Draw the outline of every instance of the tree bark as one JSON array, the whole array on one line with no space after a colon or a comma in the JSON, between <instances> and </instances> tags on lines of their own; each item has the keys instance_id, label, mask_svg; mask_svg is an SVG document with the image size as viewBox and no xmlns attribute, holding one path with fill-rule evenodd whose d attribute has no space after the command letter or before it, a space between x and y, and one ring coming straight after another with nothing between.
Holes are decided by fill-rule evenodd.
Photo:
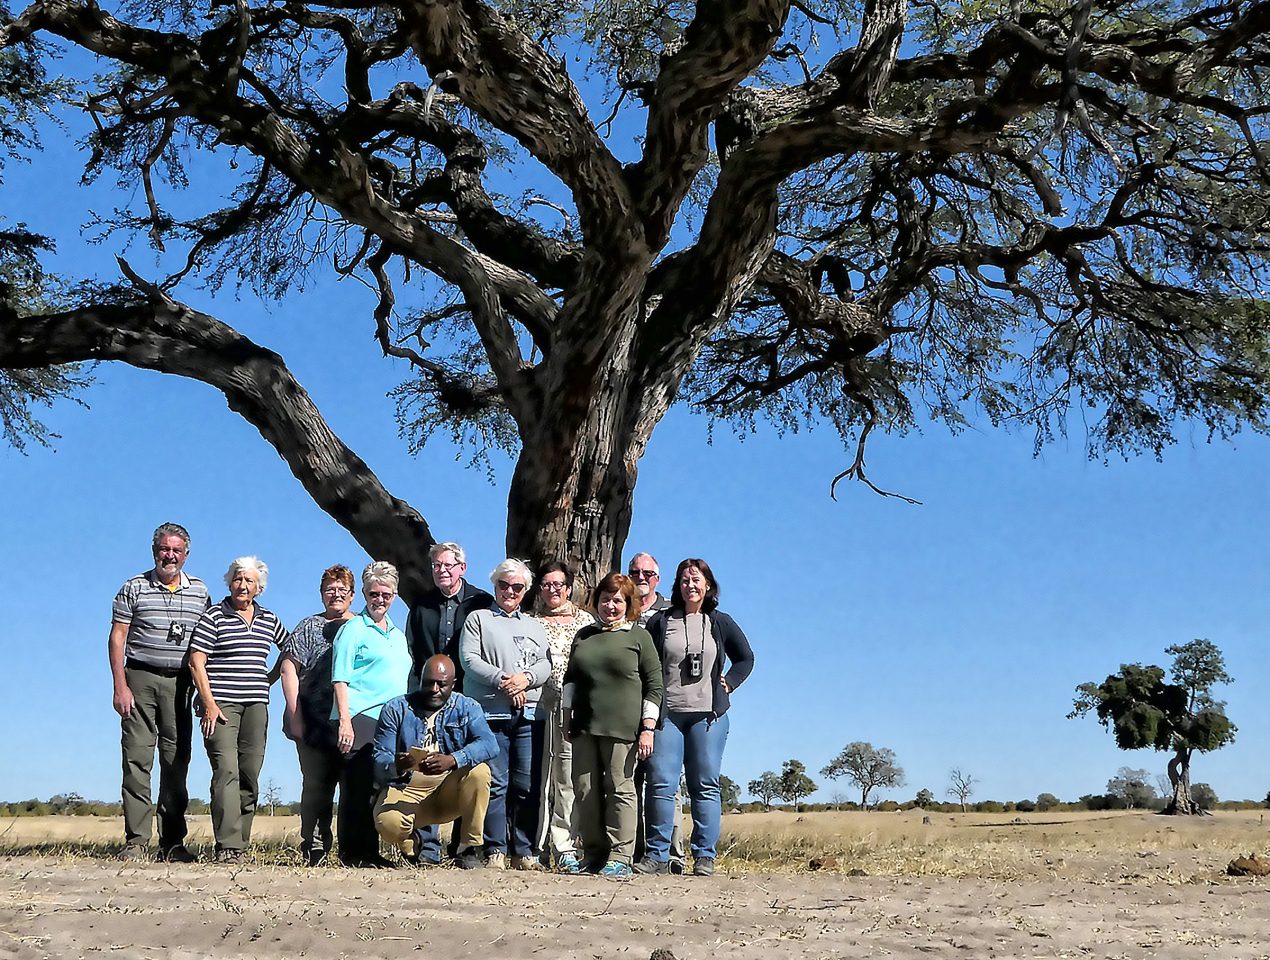
<instances>
[{"instance_id":1,"label":"tree bark","mask_svg":"<svg viewBox=\"0 0 1270 960\"><path fill-rule=\"evenodd\" d=\"M224 392L229 408L243 417L276 449L317 505L350 533L372 558L391 561L401 572L401 595L408 602L431 583L427 551L434 541L427 522L412 506L388 493L371 469L331 429L314 403L277 354L254 343L220 321L159 295L144 303L128 304L113 303L33 317L7 318L0 326L0 367L20 368L99 360L119 360L141 368L198 379Z\"/></svg>"},{"instance_id":2,"label":"tree bark","mask_svg":"<svg viewBox=\"0 0 1270 960\"><path fill-rule=\"evenodd\" d=\"M1179 747L1167 766L1168 774L1173 790L1173 795L1162 812L1167 815L1202 815L1203 811L1195 804L1190 794L1190 778L1189 771L1191 752L1187 747Z\"/></svg>"}]
</instances>

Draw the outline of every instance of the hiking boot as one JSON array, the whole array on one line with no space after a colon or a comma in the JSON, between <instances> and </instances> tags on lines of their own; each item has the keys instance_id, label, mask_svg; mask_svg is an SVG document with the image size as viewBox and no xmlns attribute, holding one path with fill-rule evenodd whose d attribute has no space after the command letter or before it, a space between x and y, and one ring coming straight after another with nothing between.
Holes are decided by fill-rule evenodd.
<instances>
[{"instance_id":1,"label":"hiking boot","mask_svg":"<svg viewBox=\"0 0 1270 960\"><path fill-rule=\"evenodd\" d=\"M618 861L609 861L599 870L599 875L607 879L618 881L626 881L632 879L633 875L632 868L628 864Z\"/></svg>"},{"instance_id":2,"label":"hiking boot","mask_svg":"<svg viewBox=\"0 0 1270 960\"><path fill-rule=\"evenodd\" d=\"M668 861L670 874L675 875L682 875L685 871L685 865L683 859L673 858Z\"/></svg>"},{"instance_id":3,"label":"hiking boot","mask_svg":"<svg viewBox=\"0 0 1270 960\"><path fill-rule=\"evenodd\" d=\"M223 849L216 852L215 859L217 863L234 865L243 863L244 857L244 851L237 849Z\"/></svg>"},{"instance_id":4,"label":"hiking boot","mask_svg":"<svg viewBox=\"0 0 1270 960\"><path fill-rule=\"evenodd\" d=\"M138 844L127 844L119 854L119 860L126 862L145 862L150 859L148 851L145 846Z\"/></svg>"},{"instance_id":5,"label":"hiking boot","mask_svg":"<svg viewBox=\"0 0 1270 960\"><path fill-rule=\"evenodd\" d=\"M473 847L469 847L460 851L454 861L456 867L466 870L477 869L481 869L484 865L482 861L478 850Z\"/></svg>"},{"instance_id":6,"label":"hiking boot","mask_svg":"<svg viewBox=\"0 0 1270 960\"><path fill-rule=\"evenodd\" d=\"M692 872L693 876L704 877L714 876L715 872L715 858L698 858L694 860Z\"/></svg>"},{"instance_id":7,"label":"hiking boot","mask_svg":"<svg viewBox=\"0 0 1270 960\"><path fill-rule=\"evenodd\" d=\"M646 857L634 864L633 869L636 873L647 875L668 875L670 872L670 863L667 861L661 861Z\"/></svg>"},{"instance_id":8,"label":"hiking boot","mask_svg":"<svg viewBox=\"0 0 1270 960\"><path fill-rule=\"evenodd\" d=\"M530 856L512 856L510 859L510 866L513 870L534 872L543 870L542 865L537 858Z\"/></svg>"},{"instance_id":9,"label":"hiking boot","mask_svg":"<svg viewBox=\"0 0 1270 960\"><path fill-rule=\"evenodd\" d=\"M316 867L323 866L327 863L328 857L327 851L323 849L311 849L306 855L306 862L308 867Z\"/></svg>"},{"instance_id":10,"label":"hiking boot","mask_svg":"<svg viewBox=\"0 0 1270 960\"><path fill-rule=\"evenodd\" d=\"M197 856L193 853L183 844L176 844L163 850L160 856L160 860L172 863L180 863L185 864L197 862Z\"/></svg>"},{"instance_id":11,"label":"hiking boot","mask_svg":"<svg viewBox=\"0 0 1270 960\"><path fill-rule=\"evenodd\" d=\"M485 862L486 869L502 871L507 867L505 854L501 852L493 852L488 855Z\"/></svg>"}]
</instances>

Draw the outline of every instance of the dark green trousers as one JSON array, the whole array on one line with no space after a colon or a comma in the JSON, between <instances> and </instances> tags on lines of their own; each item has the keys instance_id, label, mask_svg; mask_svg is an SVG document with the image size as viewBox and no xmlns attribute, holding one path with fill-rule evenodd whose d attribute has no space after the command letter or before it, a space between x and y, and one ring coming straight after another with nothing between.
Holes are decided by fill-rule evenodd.
<instances>
[{"instance_id":1,"label":"dark green trousers","mask_svg":"<svg viewBox=\"0 0 1270 960\"><path fill-rule=\"evenodd\" d=\"M152 802L151 775L157 746L159 761L158 819L160 849L165 850L183 843L187 833L185 816L188 803L187 776L190 759L193 724L191 705L193 686L188 672L183 670L173 674L126 666L124 675L135 699L131 715L121 721L122 775L122 799L126 843L145 847L151 839L156 808Z\"/></svg>"},{"instance_id":2,"label":"dark green trousers","mask_svg":"<svg viewBox=\"0 0 1270 960\"><path fill-rule=\"evenodd\" d=\"M266 703L221 703L220 707L225 720L205 742L212 773L210 802L216 850L245 850L249 843L259 791L259 774L263 764L267 735L268 711Z\"/></svg>"}]
</instances>

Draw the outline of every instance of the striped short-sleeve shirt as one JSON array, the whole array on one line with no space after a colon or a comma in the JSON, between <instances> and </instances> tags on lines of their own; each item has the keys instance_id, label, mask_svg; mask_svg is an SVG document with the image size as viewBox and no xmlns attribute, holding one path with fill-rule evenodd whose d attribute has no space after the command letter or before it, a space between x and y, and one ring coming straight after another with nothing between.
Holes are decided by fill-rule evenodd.
<instances>
[{"instance_id":1,"label":"striped short-sleeve shirt","mask_svg":"<svg viewBox=\"0 0 1270 960\"><path fill-rule=\"evenodd\" d=\"M283 650L290 641L289 635L275 614L254 603L254 617L250 624L234 610L228 598L206 611L195 627L190 649L207 655L206 672L213 697L219 702L242 703L269 702L268 658L272 646Z\"/></svg>"},{"instance_id":2,"label":"striped short-sleeve shirt","mask_svg":"<svg viewBox=\"0 0 1270 960\"><path fill-rule=\"evenodd\" d=\"M151 570L128 579L117 594L112 604L112 622L128 625L124 654L125 658L163 669L178 669L183 663L195 625L209 606L209 590L202 580L181 573L177 589L169 590Z\"/></svg>"}]
</instances>

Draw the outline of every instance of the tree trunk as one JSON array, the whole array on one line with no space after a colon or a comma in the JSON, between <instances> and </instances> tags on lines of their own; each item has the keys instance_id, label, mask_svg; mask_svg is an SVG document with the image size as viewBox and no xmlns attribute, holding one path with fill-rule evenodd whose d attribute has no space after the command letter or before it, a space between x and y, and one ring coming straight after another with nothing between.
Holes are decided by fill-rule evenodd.
<instances>
[{"instance_id":1,"label":"tree trunk","mask_svg":"<svg viewBox=\"0 0 1270 960\"><path fill-rule=\"evenodd\" d=\"M1191 756L1190 748L1179 747L1173 757L1169 760L1167 769L1173 792L1170 801L1161 813L1168 815L1203 815L1203 812L1191 797L1189 768Z\"/></svg>"}]
</instances>

